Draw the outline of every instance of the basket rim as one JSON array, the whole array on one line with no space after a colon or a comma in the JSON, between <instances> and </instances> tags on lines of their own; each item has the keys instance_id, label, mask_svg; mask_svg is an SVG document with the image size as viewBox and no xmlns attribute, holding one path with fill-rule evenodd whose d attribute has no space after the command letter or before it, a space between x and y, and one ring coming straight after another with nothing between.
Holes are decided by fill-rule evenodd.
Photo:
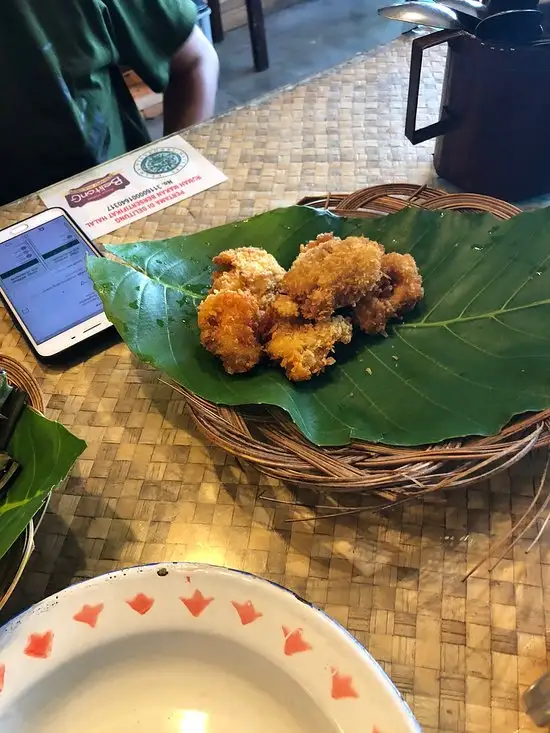
<instances>
[{"instance_id":1,"label":"basket rim","mask_svg":"<svg viewBox=\"0 0 550 733\"><path fill-rule=\"evenodd\" d=\"M38 382L27 367L18 360L11 356L0 352L0 370L6 372L9 382L27 393L29 401L29 405L34 409L43 414L45 409L43 393Z\"/></svg>"}]
</instances>

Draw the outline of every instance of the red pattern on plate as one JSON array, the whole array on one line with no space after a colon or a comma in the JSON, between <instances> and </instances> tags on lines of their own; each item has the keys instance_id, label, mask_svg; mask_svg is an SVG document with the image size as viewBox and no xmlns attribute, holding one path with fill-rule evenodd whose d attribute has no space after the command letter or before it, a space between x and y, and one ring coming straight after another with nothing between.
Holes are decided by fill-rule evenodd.
<instances>
[{"instance_id":1,"label":"red pattern on plate","mask_svg":"<svg viewBox=\"0 0 550 733\"><path fill-rule=\"evenodd\" d=\"M73 620L89 625L91 628L95 628L100 614L104 608L104 604L102 603L92 606L85 604L78 613L73 616Z\"/></svg>"},{"instance_id":2,"label":"red pattern on plate","mask_svg":"<svg viewBox=\"0 0 550 733\"><path fill-rule=\"evenodd\" d=\"M27 642L27 645L24 650L24 654L30 657L41 659L47 659L51 653L54 635L52 631L48 631L42 634L35 633L30 635Z\"/></svg>"},{"instance_id":3,"label":"red pattern on plate","mask_svg":"<svg viewBox=\"0 0 550 733\"><path fill-rule=\"evenodd\" d=\"M257 612L251 600L249 600L244 603L240 603L236 601L232 601L233 606L239 615L242 625L246 625L251 623L263 616L261 612Z\"/></svg>"},{"instance_id":4,"label":"red pattern on plate","mask_svg":"<svg viewBox=\"0 0 550 733\"><path fill-rule=\"evenodd\" d=\"M351 676L341 674L334 668L331 669L332 677L332 684L331 695L333 699L354 698L358 698L359 696L353 686ZM376 729L374 728L372 733L376 733Z\"/></svg>"},{"instance_id":5,"label":"red pattern on plate","mask_svg":"<svg viewBox=\"0 0 550 733\"><path fill-rule=\"evenodd\" d=\"M51 655L54 635L52 631L48 631L42 634L35 633L29 635L24 654L31 657L45 659ZM333 699L358 698L359 696L352 683L352 676L342 674L335 668L331 667L332 682L331 695ZM285 655L291 656L297 653L311 650L312 646L303 638L303 628L298 628L292 631L283 625L282 630L285 638L284 649ZM180 597L180 599L194 617L200 616L215 597L205 597L200 590L196 590L190 598ZM75 621L87 624L92 628L96 627L99 616L104 609L104 604L100 603L94 606L85 604L73 617ZM241 603L232 600L233 606L239 615L242 625L250 624L264 615L256 610L251 600ZM138 593L134 598L125 602L140 615L144 615L154 606L155 600L142 593ZM6 668L4 664L0 664L0 694L4 688ZM371 733L381 733L374 725ZM191 581L190 576L186 576L186 583Z\"/></svg>"},{"instance_id":6,"label":"red pattern on plate","mask_svg":"<svg viewBox=\"0 0 550 733\"><path fill-rule=\"evenodd\" d=\"M152 607L156 601L154 599L142 593L138 593L133 599L126 601L129 606L135 611L141 615L145 615Z\"/></svg>"},{"instance_id":7,"label":"red pattern on plate","mask_svg":"<svg viewBox=\"0 0 550 733\"><path fill-rule=\"evenodd\" d=\"M1 693L4 687L5 677L5 666L4 664L0 664L0 693Z\"/></svg>"},{"instance_id":8,"label":"red pattern on plate","mask_svg":"<svg viewBox=\"0 0 550 733\"><path fill-rule=\"evenodd\" d=\"M304 652L312 649L312 646L302 638L303 629L299 628L291 632L287 627L282 626L283 633L285 637L284 654L290 656L300 652Z\"/></svg>"},{"instance_id":9,"label":"red pattern on plate","mask_svg":"<svg viewBox=\"0 0 550 733\"><path fill-rule=\"evenodd\" d=\"M204 597L200 590L196 590L190 598L180 597L180 599L194 617L200 616L207 607L214 599L213 597L208 598Z\"/></svg>"}]
</instances>

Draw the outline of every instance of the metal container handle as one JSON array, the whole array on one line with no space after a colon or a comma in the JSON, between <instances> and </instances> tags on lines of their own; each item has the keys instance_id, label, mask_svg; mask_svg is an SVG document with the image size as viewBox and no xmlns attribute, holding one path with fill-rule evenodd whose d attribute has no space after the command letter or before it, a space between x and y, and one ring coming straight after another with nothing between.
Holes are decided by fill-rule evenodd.
<instances>
[{"instance_id":1,"label":"metal container handle","mask_svg":"<svg viewBox=\"0 0 550 733\"><path fill-rule=\"evenodd\" d=\"M444 134L451 129L452 124L445 107L442 108L441 119L437 122L416 130L416 123L423 54L424 50L449 41L454 38L467 34L462 30L443 30L428 35L416 38L412 44L410 71L405 126L405 134L409 141L414 145Z\"/></svg>"}]
</instances>

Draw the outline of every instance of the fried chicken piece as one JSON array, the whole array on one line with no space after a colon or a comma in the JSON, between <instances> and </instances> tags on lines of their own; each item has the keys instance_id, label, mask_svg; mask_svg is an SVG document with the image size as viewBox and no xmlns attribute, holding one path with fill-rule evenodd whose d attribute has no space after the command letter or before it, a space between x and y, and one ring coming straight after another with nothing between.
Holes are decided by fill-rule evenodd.
<instances>
[{"instance_id":1,"label":"fried chicken piece","mask_svg":"<svg viewBox=\"0 0 550 733\"><path fill-rule=\"evenodd\" d=\"M340 237L335 236L332 232L320 233L315 239L305 244L300 246L300 253L313 248L324 242L332 240L342 241Z\"/></svg>"},{"instance_id":2,"label":"fried chicken piece","mask_svg":"<svg viewBox=\"0 0 550 733\"><path fill-rule=\"evenodd\" d=\"M381 260L384 249L381 245L364 237L353 236L342 240L324 233L316 240L305 245L291 267L282 280L281 287L282 291L298 304L302 316L307 319L327 319L338 308L354 305L375 287L381 276Z\"/></svg>"},{"instance_id":3,"label":"fried chicken piece","mask_svg":"<svg viewBox=\"0 0 550 733\"><path fill-rule=\"evenodd\" d=\"M325 367L335 363L335 359L329 355L332 351L336 343L350 343L352 336L352 326L348 319L341 316L337 316L330 319L313 323L306 323L296 320L282 321L276 324L265 347L266 352L272 360L278 361L285 370L287 378L293 381L302 381L311 379L313 375L321 373Z\"/></svg>"},{"instance_id":4,"label":"fried chicken piece","mask_svg":"<svg viewBox=\"0 0 550 733\"><path fill-rule=\"evenodd\" d=\"M382 256L382 270L383 274L377 290L359 301L354 310L354 320L364 332L370 335L385 334L388 320L398 317L413 309L423 296L422 278L418 270L415 260L410 254L389 253Z\"/></svg>"},{"instance_id":5,"label":"fried chicken piece","mask_svg":"<svg viewBox=\"0 0 550 733\"><path fill-rule=\"evenodd\" d=\"M211 292L226 290L237 291L247 291L257 298L261 308L264 301L269 302L276 292L285 272L274 257L263 249L252 247L242 247L224 251L213 258L213 263L217 265L222 269L213 272Z\"/></svg>"},{"instance_id":6,"label":"fried chicken piece","mask_svg":"<svg viewBox=\"0 0 550 733\"><path fill-rule=\"evenodd\" d=\"M284 321L295 320L299 319L299 310L298 306L289 296L282 294L278 294L268 303L262 311L260 323L260 339L263 343L269 337L276 325Z\"/></svg>"},{"instance_id":7,"label":"fried chicken piece","mask_svg":"<svg viewBox=\"0 0 550 733\"><path fill-rule=\"evenodd\" d=\"M278 294L269 306L273 310L277 317L286 319L299 317L299 309L298 304L287 295L283 294Z\"/></svg>"},{"instance_id":8,"label":"fried chicken piece","mask_svg":"<svg viewBox=\"0 0 550 733\"><path fill-rule=\"evenodd\" d=\"M261 312L256 298L248 292L223 290L209 295L198 306L198 322L203 346L209 351L220 358L226 371L230 374L246 372L253 368L261 358L262 348L259 338L259 328Z\"/></svg>"}]
</instances>

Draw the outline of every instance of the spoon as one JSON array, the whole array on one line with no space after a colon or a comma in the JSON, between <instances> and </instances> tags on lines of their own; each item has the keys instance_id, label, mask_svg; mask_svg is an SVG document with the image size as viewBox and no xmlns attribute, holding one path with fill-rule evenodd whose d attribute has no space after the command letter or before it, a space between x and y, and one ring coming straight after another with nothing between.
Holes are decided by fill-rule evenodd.
<instances>
[{"instance_id":1,"label":"spoon","mask_svg":"<svg viewBox=\"0 0 550 733\"><path fill-rule=\"evenodd\" d=\"M480 18L457 10L455 10L459 21L462 27L471 34L475 34L475 30L480 21Z\"/></svg>"},{"instance_id":2,"label":"spoon","mask_svg":"<svg viewBox=\"0 0 550 733\"><path fill-rule=\"evenodd\" d=\"M478 0L438 0L440 4L452 9L453 9L480 19L486 15L487 11L487 6Z\"/></svg>"},{"instance_id":3,"label":"spoon","mask_svg":"<svg viewBox=\"0 0 550 733\"><path fill-rule=\"evenodd\" d=\"M450 29L456 29L463 28L455 11L443 5L433 2L428 2L421 0L411 0L403 4L391 5L378 9L378 14L387 18L409 23L435 28Z\"/></svg>"}]
</instances>

